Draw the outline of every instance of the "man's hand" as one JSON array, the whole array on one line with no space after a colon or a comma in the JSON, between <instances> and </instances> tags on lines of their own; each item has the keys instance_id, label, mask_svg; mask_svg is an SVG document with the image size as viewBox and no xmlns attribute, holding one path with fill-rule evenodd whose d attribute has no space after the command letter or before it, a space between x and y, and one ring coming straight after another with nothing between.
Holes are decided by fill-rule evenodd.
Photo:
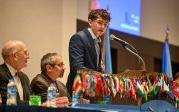
<instances>
[{"instance_id":1,"label":"man's hand","mask_svg":"<svg viewBox=\"0 0 179 112\"><path fill-rule=\"evenodd\" d=\"M80 99L79 103L82 104L89 104L90 102L91 101L83 98L80 98Z\"/></svg>"},{"instance_id":2,"label":"man's hand","mask_svg":"<svg viewBox=\"0 0 179 112\"><path fill-rule=\"evenodd\" d=\"M52 101L56 102L56 107L65 108L63 107L68 107L70 103L69 102L68 98L66 97L58 97L56 98ZM42 102L42 106L48 106L48 101L47 101L43 103Z\"/></svg>"},{"instance_id":3,"label":"man's hand","mask_svg":"<svg viewBox=\"0 0 179 112\"><path fill-rule=\"evenodd\" d=\"M59 107L68 107L69 106L69 102L68 97L57 97L56 100L56 106Z\"/></svg>"},{"instance_id":4,"label":"man's hand","mask_svg":"<svg viewBox=\"0 0 179 112\"><path fill-rule=\"evenodd\" d=\"M106 72L105 71L106 67L105 69L105 64L103 60L101 62L101 66L102 72Z\"/></svg>"}]
</instances>

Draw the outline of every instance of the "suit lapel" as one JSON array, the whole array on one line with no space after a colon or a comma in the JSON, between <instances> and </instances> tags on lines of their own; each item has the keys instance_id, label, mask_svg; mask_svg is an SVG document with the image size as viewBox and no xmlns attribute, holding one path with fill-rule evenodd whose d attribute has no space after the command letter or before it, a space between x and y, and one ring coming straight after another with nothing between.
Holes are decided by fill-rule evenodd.
<instances>
[{"instance_id":1,"label":"suit lapel","mask_svg":"<svg viewBox=\"0 0 179 112\"><path fill-rule=\"evenodd\" d=\"M61 82L57 81L56 80L56 85L59 92L60 96L66 96L68 94L66 90L66 87L65 89Z\"/></svg>"},{"instance_id":2,"label":"suit lapel","mask_svg":"<svg viewBox=\"0 0 179 112\"><path fill-rule=\"evenodd\" d=\"M88 50L91 50L92 54L91 52L92 55L90 56L95 58L93 58L93 62L97 68L97 64L96 66L97 62L97 55L95 45L93 38L88 30L86 30L88 29L84 30L88 38L87 37L88 41L87 39L88 45L89 45L91 49Z\"/></svg>"},{"instance_id":3,"label":"suit lapel","mask_svg":"<svg viewBox=\"0 0 179 112\"><path fill-rule=\"evenodd\" d=\"M23 100L24 98L24 90L23 86L25 85L24 80L22 77L22 74L21 76L22 73L19 73L18 76L20 80L22 86L23 92ZM20 100L19 92L17 90L18 96L16 97Z\"/></svg>"},{"instance_id":4,"label":"suit lapel","mask_svg":"<svg viewBox=\"0 0 179 112\"><path fill-rule=\"evenodd\" d=\"M22 89L23 89L23 99L26 100L28 99L28 95L30 95L30 89L28 84L29 84L29 80L27 80L27 78L26 77L24 77L25 75L21 72L19 73L19 78L20 78L21 84L22 85ZM28 81L28 82L27 82ZM19 95L19 94L18 94ZM20 98L20 97L19 98Z\"/></svg>"}]
</instances>

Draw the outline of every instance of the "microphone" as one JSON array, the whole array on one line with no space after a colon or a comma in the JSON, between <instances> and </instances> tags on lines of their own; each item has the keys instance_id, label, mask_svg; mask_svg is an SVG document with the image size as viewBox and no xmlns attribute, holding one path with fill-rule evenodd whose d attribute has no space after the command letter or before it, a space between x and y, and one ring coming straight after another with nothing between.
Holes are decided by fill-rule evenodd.
<instances>
[{"instance_id":1,"label":"microphone","mask_svg":"<svg viewBox=\"0 0 179 112\"><path fill-rule=\"evenodd\" d=\"M125 41L121 39L116 37L115 35L111 34L110 36L111 40L116 40L120 42L120 43L124 45L128 45L129 44Z\"/></svg>"},{"instance_id":2,"label":"microphone","mask_svg":"<svg viewBox=\"0 0 179 112\"><path fill-rule=\"evenodd\" d=\"M129 52L136 56L142 63L142 70L146 70L145 65L145 63L141 56L139 55L137 50L136 50L134 46L133 46L127 42L121 39L116 37L115 35L111 34L110 36L111 40L117 40L118 41L123 45L124 49L125 49ZM127 45L131 47L131 48L135 50L135 52L128 47L127 46Z\"/></svg>"},{"instance_id":3,"label":"microphone","mask_svg":"<svg viewBox=\"0 0 179 112\"><path fill-rule=\"evenodd\" d=\"M130 46L130 47L136 51L134 52L138 54L137 48L136 50L135 47L132 46L132 45L125 41L121 39L116 37L115 35L111 34L110 36L111 40L116 40L120 42L123 46L125 48L126 45Z\"/></svg>"}]
</instances>

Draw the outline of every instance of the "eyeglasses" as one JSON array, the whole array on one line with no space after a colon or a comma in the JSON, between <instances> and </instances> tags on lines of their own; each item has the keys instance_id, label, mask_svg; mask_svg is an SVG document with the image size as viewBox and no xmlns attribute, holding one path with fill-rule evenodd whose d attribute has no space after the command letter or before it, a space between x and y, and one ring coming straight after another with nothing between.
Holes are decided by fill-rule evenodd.
<instances>
[{"instance_id":1,"label":"eyeglasses","mask_svg":"<svg viewBox=\"0 0 179 112\"><path fill-rule=\"evenodd\" d=\"M108 22L107 21L99 20L95 20L95 21L97 24L103 26L101 25L107 26L108 24Z\"/></svg>"},{"instance_id":2,"label":"eyeglasses","mask_svg":"<svg viewBox=\"0 0 179 112\"><path fill-rule=\"evenodd\" d=\"M54 64L60 67L64 67L65 64L63 63L59 63L61 64Z\"/></svg>"},{"instance_id":3,"label":"eyeglasses","mask_svg":"<svg viewBox=\"0 0 179 112\"><path fill-rule=\"evenodd\" d=\"M28 50L20 50L15 53L26 54L24 55L29 56L29 54Z\"/></svg>"},{"instance_id":4,"label":"eyeglasses","mask_svg":"<svg viewBox=\"0 0 179 112\"><path fill-rule=\"evenodd\" d=\"M48 64L54 67L57 65L59 67L64 67L65 64L64 63L61 63L57 64Z\"/></svg>"}]
</instances>

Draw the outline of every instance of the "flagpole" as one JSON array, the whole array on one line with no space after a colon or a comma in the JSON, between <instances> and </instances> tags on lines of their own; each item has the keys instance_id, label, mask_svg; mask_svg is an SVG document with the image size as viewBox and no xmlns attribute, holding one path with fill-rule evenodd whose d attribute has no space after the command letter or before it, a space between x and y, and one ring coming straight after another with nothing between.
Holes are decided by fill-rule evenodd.
<instances>
[{"instance_id":1,"label":"flagpole","mask_svg":"<svg viewBox=\"0 0 179 112\"><path fill-rule=\"evenodd\" d=\"M169 30L169 25L166 25L166 32L165 30L166 36L165 38L168 42L169 37L169 33L170 29Z\"/></svg>"},{"instance_id":2,"label":"flagpole","mask_svg":"<svg viewBox=\"0 0 179 112\"><path fill-rule=\"evenodd\" d=\"M163 47L162 56L162 67L161 65L162 69L161 67L162 73L163 73L170 77L173 77L172 72L171 60L170 56L169 43L169 39L168 41L169 37L169 27L167 24L166 28L166 32L165 30L166 35Z\"/></svg>"}]
</instances>

